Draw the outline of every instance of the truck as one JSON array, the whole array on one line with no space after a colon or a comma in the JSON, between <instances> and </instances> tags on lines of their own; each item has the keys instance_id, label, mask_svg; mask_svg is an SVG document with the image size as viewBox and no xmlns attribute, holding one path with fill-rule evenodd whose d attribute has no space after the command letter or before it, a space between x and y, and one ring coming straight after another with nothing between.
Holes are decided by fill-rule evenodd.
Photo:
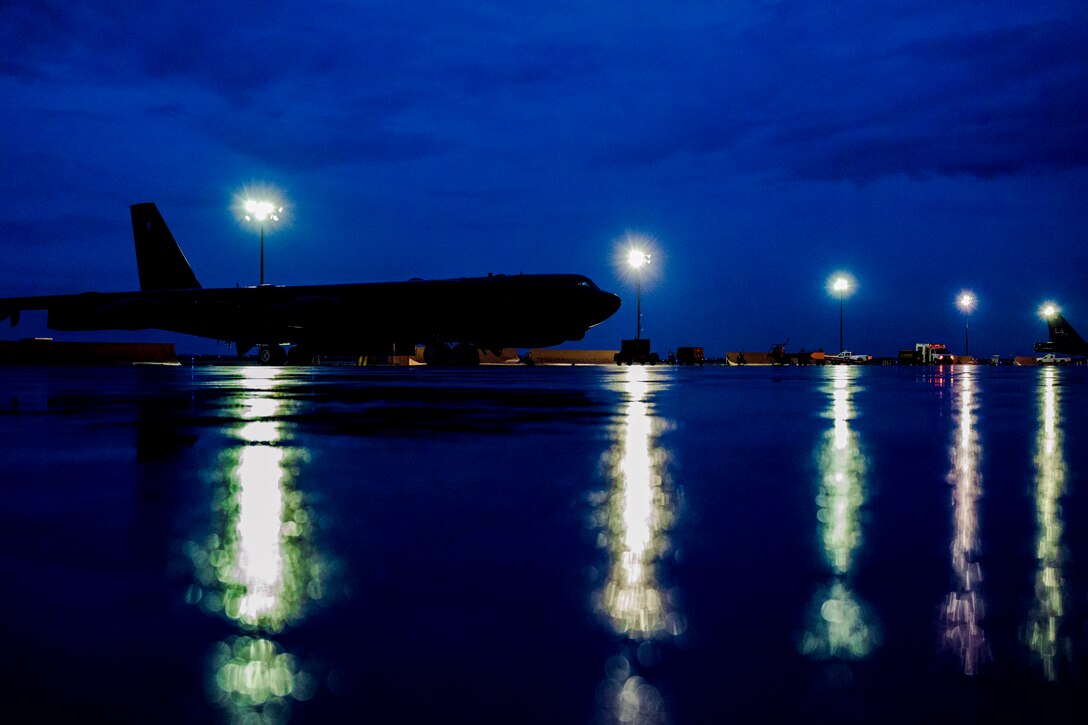
<instances>
[{"instance_id":1,"label":"truck","mask_svg":"<svg viewBox=\"0 0 1088 725\"><path fill-rule=\"evenodd\" d=\"M872 355L856 354L845 350L833 355L827 355L824 360L826 364L863 364L872 360Z\"/></svg>"},{"instance_id":2,"label":"truck","mask_svg":"<svg viewBox=\"0 0 1088 725\"><path fill-rule=\"evenodd\" d=\"M617 365L646 364L655 365L661 360L659 355L650 351L650 339L621 339L621 350L614 355L614 360Z\"/></svg>"},{"instance_id":3,"label":"truck","mask_svg":"<svg viewBox=\"0 0 1088 725\"><path fill-rule=\"evenodd\" d=\"M946 344L940 343L916 343L915 348L917 359L917 364L924 365L943 365L952 363L954 359Z\"/></svg>"}]
</instances>

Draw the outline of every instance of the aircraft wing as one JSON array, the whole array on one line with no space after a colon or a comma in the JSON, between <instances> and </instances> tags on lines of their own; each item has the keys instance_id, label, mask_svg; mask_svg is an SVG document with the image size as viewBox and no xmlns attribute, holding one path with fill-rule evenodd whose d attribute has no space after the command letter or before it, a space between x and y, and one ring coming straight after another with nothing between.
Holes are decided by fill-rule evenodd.
<instances>
[{"instance_id":1,"label":"aircraft wing","mask_svg":"<svg viewBox=\"0 0 1088 725\"><path fill-rule=\"evenodd\" d=\"M10 319L10 323L13 328L19 324L21 312L32 310L47 310L56 305L61 304L68 299L79 295L52 295L44 296L0 298L0 322Z\"/></svg>"}]
</instances>

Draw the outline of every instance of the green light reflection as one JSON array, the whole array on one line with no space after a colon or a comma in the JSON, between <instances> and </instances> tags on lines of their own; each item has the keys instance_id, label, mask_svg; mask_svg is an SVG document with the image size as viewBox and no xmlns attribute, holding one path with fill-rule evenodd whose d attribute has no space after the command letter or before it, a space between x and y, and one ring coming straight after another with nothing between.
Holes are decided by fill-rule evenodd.
<instances>
[{"instance_id":1,"label":"green light reflection","mask_svg":"<svg viewBox=\"0 0 1088 725\"><path fill-rule=\"evenodd\" d=\"M942 640L945 648L958 654L965 675L976 675L982 663L989 658L989 648L980 623L986 612L980 590L982 574L978 559L980 542L978 514L978 500L982 493L980 468L981 446L975 425L978 406L976 368L964 366L953 371L952 381L954 406L953 416L956 426L950 451L951 465L947 480L952 485L953 539L951 544L952 566L957 586L946 598L942 610Z\"/></svg>"},{"instance_id":2,"label":"green light reflection","mask_svg":"<svg viewBox=\"0 0 1088 725\"><path fill-rule=\"evenodd\" d=\"M1052 681L1058 679L1063 662L1071 661L1071 641L1062 626L1066 610L1065 582L1062 567L1066 552L1062 541L1064 525L1061 515L1060 499L1064 492L1065 474L1061 420L1060 368L1048 367L1039 371L1042 379L1038 399L1039 413L1035 460L1035 491L1037 527L1036 548L1037 569L1034 590L1035 600L1022 631L1022 637L1039 661L1046 679Z\"/></svg>"},{"instance_id":3,"label":"green light reflection","mask_svg":"<svg viewBox=\"0 0 1088 725\"><path fill-rule=\"evenodd\" d=\"M213 687L212 700L225 709L233 722L270 724L287 722L290 716L291 700L308 700L313 694L316 684L311 675L300 667L296 659L271 640L259 637L239 636L217 645L211 657Z\"/></svg>"},{"instance_id":4,"label":"green light reflection","mask_svg":"<svg viewBox=\"0 0 1088 725\"><path fill-rule=\"evenodd\" d=\"M609 573L603 589L598 596L598 608L614 632L624 636L629 645L606 664L607 679L598 687L597 701L609 721L632 723L662 722L665 718L665 704L658 689L636 672L637 664L652 652L656 641L681 634L684 622L675 608L670 592L663 590L658 580L658 566L670 546L666 534L674 519L673 503L665 485L666 451L656 442L664 423L653 415L652 400L654 389L660 382L658 374L641 365L625 368L622 387L626 399L615 443L605 459L610 485L598 512L599 540L609 553Z\"/></svg>"},{"instance_id":5,"label":"green light reflection","mask_svg":"<svg viewBox=\"0 0 1088 725\"><path fill-rule=\"evenodd\" d=\"M878 643L877 629L867 605L857 598L849 584L849 577L857 551L862 543L860 511L865 499L864 473L865 464L857 437L848 422L856 416L851 397L857 389L858 369L848 366L833 366L826 369L827 383L824 388L830 404L825 416L833 421L831 429L826 432L817 452L820 482L816 500L818 507L819 535L825 559L833 575L832 579L815 593L806 631L802 634L799 650L814 659L860 659L866 657Z\"/></svg>"},{"instance_id":6,"label":"green light reflection","mask_svg":"<svg viewBox=\"0 0 1088 725\"><path fill-rule=\"evenodd\" d=\"M611 452L609 465L612 488L609 495L603 536L610 555L610 572L602 597L603 606L616 632L643 640L666 632L670 625L668 605L657 581L656 572L657 561L669 545L665 533L671 523L670 501L663 485L664 452L657 446L655 424L649 405L650 387L647 378L649 371L643 366L632 366L626 369L624 388L627 398L619 440Z\"/></svg>"},{"instance_id":7,"label":"green light reflection","mask_svg":"<svg viewBox=\"0 0 1088 725\"><path fill-rule=\"evenodd\" d=\"M250 395L241 402L241 423L234 432L240 445L223 456L225 474L215 506L219 529L201 544L191 542L188 547L197 578L188 599L232 620L247 634L220 644L212 658L212 699L224 707L233 722L284 722L290 713L290 699L301 699L310 690L308 674L278 644L259 633L274 634L303 619L307 605L322 598L323 565L312 542L313 516L294 484L294 466L304 457L301 450L288 445L281 417L285 401L276 395L278 368L242 368L244 390Z\"/></svg>"}]
</instances>

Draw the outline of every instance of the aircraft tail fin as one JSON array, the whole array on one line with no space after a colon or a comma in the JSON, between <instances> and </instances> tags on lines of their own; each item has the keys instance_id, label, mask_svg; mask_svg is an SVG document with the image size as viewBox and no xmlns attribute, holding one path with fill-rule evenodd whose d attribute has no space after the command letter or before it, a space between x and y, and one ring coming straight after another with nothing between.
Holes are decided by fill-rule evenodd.
<instances>
[{"instance_id":1,"label":"aircraft tail fin","mask_svg":"<svg viewBox=\"0 0 1088 725\"><path fill-rule=\"evenodd\" d=\"M1050 341L1068 345L1072 344L1083 348L1088 346L1083 339L1064 318L1060 313L1055 313L1052 317L1048 319L1048 328Z\"/></svg>"},{"instance_id":2,"label":"aircraft tail fin","mask_svg":"<svg viewBox=\"0 0 1088 725\"><path fill-rule=\"evenodd\" d=\"M142 291L177 289L192 289L201 287L184 255L154 203L140 203L130 207L140 285Z\"/></svg>"}]
</instances>

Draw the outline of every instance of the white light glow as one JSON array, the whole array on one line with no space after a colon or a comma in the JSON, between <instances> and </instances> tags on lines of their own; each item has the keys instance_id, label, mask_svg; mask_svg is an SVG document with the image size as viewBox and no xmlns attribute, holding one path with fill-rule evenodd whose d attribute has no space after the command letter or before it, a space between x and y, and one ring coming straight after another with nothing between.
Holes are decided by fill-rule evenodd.
<instances>
[{"instance_id":1,"label":"white light glow","mask_svg":"<svg viewBox=\"0 0 1088 725\"><path fill-rule=\"evenodd\" d=\"M633 268L638 269L647 265L650 263L650 255L640 249L631 249L628 253L627 262Z\"/></svg>"},{"instance_id":2,"label":"white light glow","mask_svg":"<svg viewBox=\"0 0 1088 725\"><path fill-rule=\"evenodd\" d=\"M603 595L603 603L616 631L638 638L646 638L669 629L669 619L665 598L657 585L655 569L657 560L667 544L664 534L671 517L668 497L663 487L662 454L655 443L656 433L650 406L649 370L643 366L632 366L625 371L624 390L627 398L620 437L612 467L613 488L609 496L605 531L611 562L610 574Z\"/></svg>"},{"instance_id":3,"label":"white light glow","mask_svg":"<svg viewBox=\"0 0 1088 725\"><path fill-rule=\"evenodd\" d=\"M1039 427L1036 438L1036 489L1035 493L1037 526L1036 547L1037 569L1035 580L1035 600L1024 631L1026 641L1041 663L1044 676L1051 681L1058 679L1060 664L1070 657L1070 639L1063 629L1063 621L1066 608L1065 582L1062 567L1065 551L1063 543L1064 525L1061 515L1061 498L1064 492L1065 474L1059 386L1061 371L1049 366L1040 371L1042 379L1039 395Z\"/></svg>"},{"instance_id":4,"label":"white light glow","mask_svg":"<svg viewBox=\"0 0 1088 725\"><path fill-rule=\"evenodd\" d=\"M283 475L283 450L269 445L250 445L242 449L236 473L239 484L238 497L236 567L237 581L245 591L238 600L236 616L244 622L255 624L276 611L284 585L284 556L281 532L284 515L284 493L281 483Z\"/></svg>"},{"instance_id":5,"label":"white light glow","mask_svg":"<svg viewBox=\"0 0 1088 725\"><path fill-rule=\"evenodd\" d=\"M985 611L980 589L982 574L978 560L980 540L978 514L978 500L982 493L980 467L981 450L975 425L978 405L976 395L976 371L969 366L958 370L952 381L955 405L953 414L956 424L951 451L951 468L947 479L953 487L953 517L952 566L958 586L946 597L942 614L942 636L945 648L958 654L965 675L976 675L983 662L989 658L989 649L981 623Z\"/></svg>"},{"instance_id":6,"label":"white light glow","mask_svg":"<svg viewBox=\"0 0 1088 725\"><path fill-rule=\"evenodd\" d=\"M661 377L644 366L629 366L622 376L623 409L615 443L607 456L610 490L603 496L597 514L600 527L599 540L609 553L609 574L598 600L599 611L614 631L638 643L638 656L626 651L610 658L606 666L608 677L598 688L598 701L611 712L609 722L636 723L668 722L665 702L659 690L635 672L638 665L655 646L653 640L680 634L684 627L670 592L663 590L658 580L658 564L669 546L666 534L672 522L672 501L665 483L666 453L657 442L664 422L654 415L653 393L662 384Z\"/></svg>"},{"instance_id":7,"label":"white light glow","mask_svg":"<svg viewBox=\"0 0 1088 725\"><path fill-rule=\"evenodd\" d=\"M851 399L857 369L847 366L836 366L830 369L833 374L830 387L832 428L828 435L820 460L823 482L817 501L820 507L820 518L825 555L836 574L844 574L849 571L854 552L860 544L860 524L858 512L864 498L863 483L864 464L856 438L848 423L854 415Z\"/></svg>"},{"instance_id":8,"label":"white light glow","mask_svg":"<svg viewBox=\"0 0 1088 725\"><path fill-rule=\"evenodd\" d=\"M977 303L977 299L974 294L968 291L963 291L957 298L957 305L962 312L969 313L974 309Z\"/></svg>"},{"instance_id":9,"label":"white light glow","mask_svg":"<svg viewBox=\"0 0 1088 725\"><path fill-rule=\"evenodd\" d=\"M272 391L277 384L277 379L281 372L281 368L264 366L248 366L241 369L242 380L238 384L247 390ZM262 398L252 398L246 401L247 406L263 404L274 412L279 409L280 402L272 397L264 397ZM262 399L264 403L254 402ZM266 413L263 415L270 415L273 413Z\"/></svg>"},{"instance_id":10,"label":"white light glow","mask_svg":"<svg viewBox=\"0 0 1088 725\"><path fill-rule=\"evenodd\" d=\"M613 241L613 263L620 276L628 280L637 280L641 284L651 284L662 274L662 256L658 241L650 235L633 232L629 232Z\"/></svg>"},{"instance_id":11,"label":"white light glow","mask_svg":"<svg viewBox=\"0 0 1088 725\"><path fill-rule=\"evenodd\" d=\"M857 598L848 583L856 553L861 544L861 507L864 502L864 461L857 438L848 422L856 416L851 400L856 388L857 369L844 366L829 367L829 380L824 389L830 399L830 408L825 415L833 420L832 427L825 435L818 452L821 481L817 497L820 537L825 557L834 577L814 595L808 627L801 638L800 649L803 654L816 659L859 659L867 656L877 644L877 630L866 605Z\"/></svg>"},{"instance_id":12,"label":"white light glow","mask_svg":"<svg viewBox=\"0 0 1088 725\"><path fill-rule=\"evenodd\" d=\"M857 287L856 281L851 274L843 272L837 272L828 278L826 282L826 288L827 292L836 298L843 298L848 297L854 293Z\"/></svg>"},{"instance_id":13,"label":"white light glow","mask_svg":"<svg viewBox=\"0 0 1088 725\"><path fill-rule=\"evenodd\" d=\"M241 399L236 435L238 447L222 458L222 485L214 505L219 524L203 545L191 542L185 546L194 564L196 579L185 598L232 620L247 633L220 643L209 663L214 689L210 695L232 722L285 722L293 701L312 698L317 683L296 659L265 634L278 632L302 618L306 605L322 597L323 567L312 543L313 516L293 482L294 465L304 454L289 444L290 429L282 417L287 399L276 389L283 385L279 368L243 367L231 393Z\"/></svg>"},{"instance_id":14,"label":"white light glow","mask_svg":"<svg viewBox=\"0 0 1088 725\"><path fill-rule=\"evenodd\" d=\"M279 221L279 215L283 210L282 206L277 206L273 203L269 201L261 201L250 199L245 201L244 206L247 221L254 220L263 222L267 219L274 221Z\"/></svg>"},{"instance_id":15,"label":"white light glow","mask_svg":"<svg viewBox=\"0 0 1088 725\"><path fill-rule=\"evenodd\" d=\"M285 424L281 418L285 399L276 395L280 369L253 367L243 369L238 385L243 398L236 435L241 444L227 465L225 485L216 504L222 529L209 537L206 548L193 550L201 584L207 588L203 601L212 611L220 611L247 629L276 632L301 615L307 601L321 597L319 560L309 543L312 516L292 482L292 463L300 457L297 449L285 444Z\"/></svg>"}]
</instances>

